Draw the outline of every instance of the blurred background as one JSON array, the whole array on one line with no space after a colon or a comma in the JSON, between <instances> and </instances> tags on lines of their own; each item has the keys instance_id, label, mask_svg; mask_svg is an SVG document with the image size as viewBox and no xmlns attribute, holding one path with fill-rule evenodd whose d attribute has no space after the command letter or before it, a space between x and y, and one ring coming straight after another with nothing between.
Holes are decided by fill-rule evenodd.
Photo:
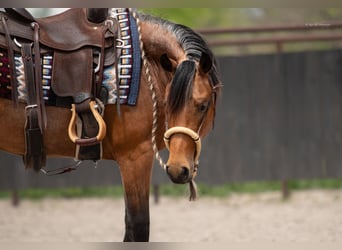
<instances>
[{"instance_id":1,"label":"blurred background","mask_svg":"<svg viewBox=\"0 0 342 250\"><path fill-rule=\"evenodd\" d=\"M197 8L149 9L140 10L190 27L201 33L211 46L217 58L224 88L218 104L214 130L204 139L200 165L197 179L201 196L226 198L235 193L254 193L276 191L283 200L290 199L292 191L313 189L338 191L334 196L338 205L338 209L342 209L341 201L342 179L342 52L342 8L334 8ZM102 160L96 167L90 162L85 162L78 170L68 174L50 177L24 170L20 157L15 156L2 152L0 167L0 196L12 200L13 205L19 205L22 198L67 197L122 197L120 174L114 162ZM152 184L152 196L156 205L162 196L186 196L187 186L176 185L171 183L161 168L155 163ZM48 169L72 164L72 159L49 159ZM63 11L66 9L29 9L36 16L45 16ZM168 152L161 152L165 160ZM342 232L340 226L337 232Z\"/></svg>"}]
</instances>

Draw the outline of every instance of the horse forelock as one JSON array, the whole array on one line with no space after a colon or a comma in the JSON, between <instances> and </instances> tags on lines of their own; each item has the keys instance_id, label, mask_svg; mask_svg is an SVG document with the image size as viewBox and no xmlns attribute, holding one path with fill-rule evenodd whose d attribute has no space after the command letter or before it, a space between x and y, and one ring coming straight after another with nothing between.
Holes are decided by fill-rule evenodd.
<instances>
[{"instance_id":1,"label":"horse forelock","mask_svg":"<svg viewBox=\"0 0 342 250\"><path fill-rule=\"evenodd\" d=\"M177 67L173 78L171 84L169 92L167 99L167 105L168 111L172 114L179 112L186 102L188 100L191 98L192 90L193 83L196 70L196 65L194 61L187 60L180 63Z\"/></svg>"}]
</instances>

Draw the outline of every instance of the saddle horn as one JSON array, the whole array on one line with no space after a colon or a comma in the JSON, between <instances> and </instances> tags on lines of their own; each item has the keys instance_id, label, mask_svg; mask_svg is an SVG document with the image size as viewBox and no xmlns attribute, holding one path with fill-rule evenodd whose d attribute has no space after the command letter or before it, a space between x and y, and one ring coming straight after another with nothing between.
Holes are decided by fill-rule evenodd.
<instances>
[{"instance_id":1,"label":"saddle horn","mask_svg":"<svg viewBox=\"0 0 342 250\"><path fill-rule=\"evenodd\" d=\"M92 22L93 23L100 23L104 21L105 21L109 14L109 9L107 8L87 8L87 17L88 21Z\"/></svg>"}]
</instances>

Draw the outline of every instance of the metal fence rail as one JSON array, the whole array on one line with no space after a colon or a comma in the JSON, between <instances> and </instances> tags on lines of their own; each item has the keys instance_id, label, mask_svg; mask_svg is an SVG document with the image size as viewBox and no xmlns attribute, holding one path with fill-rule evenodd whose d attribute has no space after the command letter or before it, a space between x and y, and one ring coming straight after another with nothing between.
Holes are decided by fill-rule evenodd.
<instances>
[{"instance_id":1,"label":"metal fence rail","mask_svg":"<svg viewBox=\"0 0 342 250\"><path fill-rule=\"evenodd\" d=\"M197 29L197 31L206 37L210 46L213 47L236 46L257 45L274 44L277 46L277 50L281 49L281 46L286 43L299 43L308 42L329 41L329 42L342 40L342 21L334 22L329 22L313 23L289 25L276 25L252 27L226 28ZM245 35L253 35L253 37L242 38L238 36Z\"/></svg>"},{"instance_id":2,"label":"metal fence rail","mask_svg":"<svg viewBox=\"0 0 342 250\"><path fill-rule=\"evenodd\" d=\"M246 27L224 28L219 28L201 29L197 29L197 32L201 33L204 35L230 34L253 33L277 32L292 31L306 31L329 30L334 30L342 28L342 22L332 22L312 23L304 24L284 25L280 25L260 26Z\"/></svg>"}]
</instances>

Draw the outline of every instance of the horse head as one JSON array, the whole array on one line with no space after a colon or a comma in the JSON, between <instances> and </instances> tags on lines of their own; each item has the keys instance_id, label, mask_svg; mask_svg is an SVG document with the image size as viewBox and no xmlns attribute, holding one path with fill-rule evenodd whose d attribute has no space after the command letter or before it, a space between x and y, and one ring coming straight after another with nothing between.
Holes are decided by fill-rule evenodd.
<instances>
[{"instance_id":1,"label":"horse head","mask_svg":"<svg viewBox=\"0 0 342 250\"><path fill-rule=\"evenodd\" d=\"M197 170L201 147L201 138L209 133L212 127L214 122L215 113L217 82L213 82L212 73L215 67L213 59L210 55L202 52L199 60L186 59L176 63L165 54L161 56L160 61L163 68L168 71L173 73L173 77L171 83L167 85L165 98L166 108L166 122L167 130L164 135L164 139L166 146L169 150L169 157L166 166L167 174L174 183L188 183L195 177Z\"/></svg>"}]
</instances>

